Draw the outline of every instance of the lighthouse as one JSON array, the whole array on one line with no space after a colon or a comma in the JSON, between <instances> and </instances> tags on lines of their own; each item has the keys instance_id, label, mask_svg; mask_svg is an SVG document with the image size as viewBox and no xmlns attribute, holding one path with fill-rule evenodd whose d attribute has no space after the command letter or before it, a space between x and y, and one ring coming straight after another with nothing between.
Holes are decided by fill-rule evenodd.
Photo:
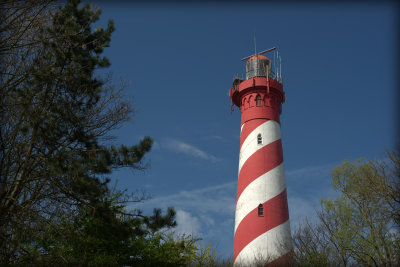
<instances>
[{"instance_id":1,"label":"lighthouse","mask_svg":"<svg viewBox=\"0 0 400 267\"><path fill-rule=\"evenodd\" d=\"M235 104L240 109L241 115L241 126L239 164L236 201L233 261L233 266L252 266L256 264L283 265L290 257L292 249L286 186L283 159L280 122L281 106L285 99L280 71L279 56L274 57L274 64L266 57L261 55L276 48L272 48L242 59L247 60L245 78L236 77L229 92L231 100L231 112Z\"/></svg>"}]
</instances>

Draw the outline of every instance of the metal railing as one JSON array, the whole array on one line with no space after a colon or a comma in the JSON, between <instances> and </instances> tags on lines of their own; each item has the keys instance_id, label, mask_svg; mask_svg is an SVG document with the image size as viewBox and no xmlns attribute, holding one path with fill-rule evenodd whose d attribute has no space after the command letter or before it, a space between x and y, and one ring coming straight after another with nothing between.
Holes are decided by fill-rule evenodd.
<instances>
[{"instance_id":1,"label":"metal railing","mask_svg":"<svg viewBox=\"0 0 400 267\"><path fill-rule=\"evenodd\" d=\"M264 71L260 70L262 71L257 71L259 72L254 74L256 75L251 75L255 72L254 71L250 71L245 73L235 73L233 76L233 80L245 80L251 77L266 77L266 73L265 69ZM282 83L282 79L280 76L279 81L276 73L270 70L268 75L270 79L273 79L279 82L280 83Z\"/></svg>"}]
</instances>

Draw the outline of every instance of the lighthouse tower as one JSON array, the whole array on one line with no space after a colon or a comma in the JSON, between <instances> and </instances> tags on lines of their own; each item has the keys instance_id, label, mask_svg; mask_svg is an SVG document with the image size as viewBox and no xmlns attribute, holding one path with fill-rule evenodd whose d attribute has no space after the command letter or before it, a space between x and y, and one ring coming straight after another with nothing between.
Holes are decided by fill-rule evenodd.
<instances>
[{"instance_id":1,"label":"lighthouse tower","mask_svg":"<svg viewBox=\"0 0 400 267\"><path fill-rule=\"evenodd\" d=\"M241 110L241 127L239 165L236 204L234 244L233 260L234 266L251 266L258 263L268 263L268 265L284 265L289 258L292 250L286 187L283 160L280 125L281 105L285 99L280 71L276 64L272 67L271 61L262 54L275 49L273 48L242 59L247 60L246 67L246 79L235 78L229 93L231 100L231 112L234 104Z\"/></svg>"}]
</instances>

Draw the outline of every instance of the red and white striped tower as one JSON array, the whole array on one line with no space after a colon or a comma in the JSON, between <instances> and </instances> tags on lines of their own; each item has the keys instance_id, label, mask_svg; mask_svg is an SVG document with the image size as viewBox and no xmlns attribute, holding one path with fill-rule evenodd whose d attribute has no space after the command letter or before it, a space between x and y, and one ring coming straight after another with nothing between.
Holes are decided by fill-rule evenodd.
<instances>
[{"instance_id":1,"label":"red and white striped tower","mask_svg":"<svg viewBox=\"0 0 400 267\"><path fill-rule=\"evenodd\" d=\"M280 264L289 259L292 250L288 208L281 139L280 124L281 105L285 99L282 83L279 73L279 69L275 67L275 72L271 70L271 63L268 58L259 54L273 50L271 49L246 58L249 58L246 64L246 79L242 80L238 78L234 79L233 87L229 92L232 102L231 108L235 105L239 107L241 114L241 128L239 166L236 205L233 261L235 266L250 266L262 260L270 265Z\"/></svg>"}]
</instances>

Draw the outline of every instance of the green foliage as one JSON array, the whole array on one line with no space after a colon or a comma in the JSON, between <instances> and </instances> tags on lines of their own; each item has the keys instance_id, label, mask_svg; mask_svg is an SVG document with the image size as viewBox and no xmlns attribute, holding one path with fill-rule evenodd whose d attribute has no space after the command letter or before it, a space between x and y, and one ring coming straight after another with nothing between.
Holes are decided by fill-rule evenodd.
<instances>
[{"instance_id":1,"label":"green foliage","mask_svg":"<svg viewBox=\"0 0 400 267\"><path fill-rule=\"evenodd\" d=\"M130 264L133 266L188 266L190 262L190 256L194 247L195 240L188 238L183 238L180 240L175 240L172 236L167 234L164 232L158 232L145 236L139 237L131 241L132 249L135 253L130 259Z\"/></svg>"},{"instance_id":2,"label":"green foliage","mask_svg":"<svg viewBox=\"0 0 400 267\"><path fill-rule=\"evenodd\" d=\"M332 178L333 188L341 194L337 198L321 200L321 209L318 213L319 223L313 224L306 221L294 235L295 256L298 263L309 264L317 266L329 265L336 266L396 266L400 263L399 204L399 184L400 180L399 173L400 164L399 157L399 151L390 151L386 160L380 161L367 161L360 159L353 162L346 161L332 171Z\"/></svg>"},{"instance_id":3,"label":"green foliage","mask_svg":"<svg viewBox=\"0 0 400 267\"><path fill-rule=\"evenodd\" d=\"M355 260L358 264L373 265L378 265L393 264L396 260L396 243L398 247L399 237L398 232L393 232L395 226L395 222L391 216L391 207L386 198L382 196L390 190L390 177L380 172L379 163L358 160L352 163L350 162L344 162L332 171L333 188L340 192L341 196L334 200L325 200L321 201L323 210L320 217L323 223L329 226L330 239L338 245L339 254L346 258Z\"/></svg>"},{"instance_id":4,"label":"green foliage","mask_svg":"<svg viewBox=\"0 0 400 267\"><path fill-rule=\"evenodd\" d=\"M93 266L105 265L112 266L119 266L133 263L132 259L139 257L144 260L143 254L145 249L138 250L139 246L146 248L152 245L154 237L158 235L158 230L164 227L171 227L175 225L174 217L175 213L173 209L169 209L166 215L164 216L158 212L152 216L138 216L133 214L125 213L125 204L117 204L121 199L121 194L109 194L99 203L95 209L84 207L77 212L72 219L61 218L61 223L53 226L49 226L39 240L38 246L41 252L39 257L26 257L20 262L27 262L50 265L55 264L61 264ZM159 250L160 258L165 260L168 255L167 251L161 251L161 248L154 248L155 253ZM152 221L151 226L148 226L144 221ZM158 224L158 228L154 226Z\"/></svg>"}]
</instances>

